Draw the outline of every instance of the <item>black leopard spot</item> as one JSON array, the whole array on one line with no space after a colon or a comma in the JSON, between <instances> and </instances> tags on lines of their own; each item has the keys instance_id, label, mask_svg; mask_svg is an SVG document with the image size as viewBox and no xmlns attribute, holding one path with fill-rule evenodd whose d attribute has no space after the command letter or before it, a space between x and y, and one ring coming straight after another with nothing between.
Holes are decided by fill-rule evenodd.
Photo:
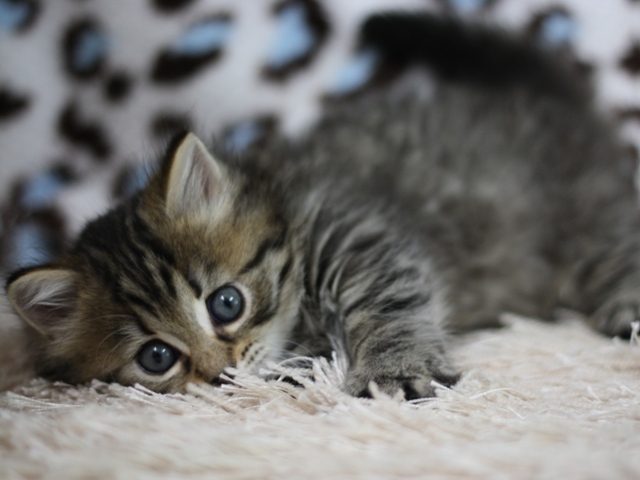
<instances>
[{"instance_id":1,"label":"black leopard spot","mask_svg":"<svg viewBox=\"0 0 640 480\"><path fill-rule=\"evenodd\" d=\"M159 83L171 83L183 80L195 74L208 64L219 60L221 53L219 49L208 54L197 57L187 56L178 56L166 51L161 53L156 60L152 72L151 79Z\"/></svg>"},{"instance_id":2,"label":"black leopard spot","mask_svg":"<svg viewBox=\"0 0 640 480\"><path fill-rule=\"evenodd\" d=\"M79 179L78 174L73 166L74 165L69 164L64 161L55 161L49 171L53 175L60 179L64 184L70 184L75 182Z\"/></svg>"},{"instance_id":3,"label":"black leopard spot","mask_svg":"<svg viewBox=\"0 0 640 480\"><path fill-rule=\"evenodd\" d=\"M152 2L158 10L163 11L161 12L171 13L186 7L188 5L194 1L192 0L153 0Z\"/></svg>"},{"instance_id":4,"label":"black leopard spot","mask_svg":"<svg viewBox=\"0 0 640 480\"><path fill-rule=\"evenodd\" d=\"M624 55L620 62L620 66L626 70L631 74L636 75L640 74L640 42L635 42Z\"/></svg>"},{"instance_id":5,"label":"black leopard spot","mask_svg":"<svg viewBox=\"0 0 640 480\"><path fill-rule=\"evenodd\" d=\"M93 19L86 18L73 22L67 29L63 38L63 52L64 66L70 75L79 79L89 79L94 77L102 71L106 62L108 50L108 36L99 24Z\"/></svg>"},{"instance_id":6,"label":"black leopard spot","mask_svg":"<svg viewBox=\"0 0 640 480\"><path fill-rule=\"evenodd\" d=\"M579 59L575 59L573 64L575 72L580 76L588 78L593 76L595 72L595 68L593 64L583 60Z\"/></svg>"},{"instance_id":7,"label":"black leopard spot","mask_svg":"<svg viewBox=\"0 0 640 480\"><path fill-rule=\"evenodd\" d=\"M640 106L638 107L632 107L621 109L616 112L619 119L623 121L630 120L634 120L640 122Z\"/></svg>"},{"instance_id":8,"label":"black leopard spot","mask_svg":"<svg viewBox=\"0 0 640 480\"><path fill-rule=\"evenodd\" d=\"M262 70L262 74L266 79L274 81L284 81L296 72L310 64L322 47L330 30L329 23L318 2L314 0L286 0L277 4L274 8L274 14L277 18L278 26L278 31L273 44L270 49L266 63Z\"/></svg>"},{"instance_id":9,"label":"black leopard spot","mask_svg":"<svg viewBox=\"0 0 640 480\"><path fill-rule=\"evenodd\" d=\"M184 114L165 112L161 112L154 117L150 125L150 130L151 134L159 139L165 140L172 137L180 131L191 130L192 124L188 116Z\"/></svg>"},{"instance_id":10,"label":"black leopard spot","mask_svg":"<svg viewBox=\"0 0 640 480\"><path fill-rule=\"evenodd\" d=\"M81 117L77 106L74 102L70 102L62 111L59 116L57 125L60 135L71 143L81 148L88 150L96 159L101 161L105 160L110 156L112 149L106 133L104 129L99 123L92 121L87 121Z\"/></svg>"},{"instance_id":11,"label":"black leopard spot","mask_svg":"<svg viewBox=\"0 0 640 480\"><path fill-rule=\"evenodd\" d=\"M0 87L0 121L3 121L12 117L14 117L25 111L30 106L30 100L28 96L16 93L11 91L5 87Z\"/></svg>"},{"instance_id":12,"label":"black leopard spot","mask_svg":"<svg viewBox=\"0 0 640 480\"><path fill-rule=\"evenodd\" d=\"M36 19L40 11L40 4L34 0L0 0L0 31L4 30L7 31L24 32L34 25Z\"/></svg>"},{"instance_id":13,"label":"black leopard spot","mask_svg":"<svg viewBox=\"0 0 640 480\"><path fill-rule=\"evenodd\" d=\"M227 14L219 14L201 21L191 26L171 45L160 52L155 60L151 75L152 80L159 83L173 83L185 80L220 59L224 48L232 31L231 17Z\"/></svg>"},{"instance_id":14,"label":"black leopard spot","mask_svg":"<svg viewBox=\"0 0 640 480\"><path fill-rule=\"evenodd\" d=\"M123 72L118 72L111 75L106 81L104 85L104 96L110 101L116 103L125 99L131 91L133 83L133 80L130 76Z\"/></svg>"}]
</instances>

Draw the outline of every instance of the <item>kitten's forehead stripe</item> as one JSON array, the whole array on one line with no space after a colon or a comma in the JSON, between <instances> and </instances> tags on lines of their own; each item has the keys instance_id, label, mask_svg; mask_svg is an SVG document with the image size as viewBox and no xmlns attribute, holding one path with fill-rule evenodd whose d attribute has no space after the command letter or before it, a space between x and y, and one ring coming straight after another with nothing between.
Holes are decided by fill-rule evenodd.
<instances>
[{"instance_id":1,"label":"kitten's forehead stripe","mask_svg":"<svg viewBox=\"0 0 640 480\"><path fill-rule=\"evenodd\" d=\"M163 264L164 265L160 265L160 273L165 285L167 291L172 298L177 298L177 291L173 281L173 278L167 266Z\"/></svg>"},{"instance_id":2,"label":"kitten's forehead stripe","mask_svg":"<svg viewBox=\"0 0 640 480\"><path fill-rule=\"evenodd\" d=\"M185 278L186 278L188 283L190 287L193 291L195 295L195 296L198 300L202 295L203 291L203 289L201 285L198 281L188 274Z\"/></svg>"},{"instance_id":3,"label":"kitten's forehead stripe","mask_svg":"<svg viewBox=\"0 0 640 480\"><path fill-rule=\"evenodd\" d=\"M146 324L144 323L140 317L136 316L135 317L135 325L145 334L149 336L151 336L155 334L155 332L148 328Z\"/></svg>"},{"instance_id":4,"label":"kitten's forehead stripe","mask_svg":"<svg viewBox=\"0 0 640 480\"><path fill-rule=\"evenodd\" d=\"M137 287L144 291L149 298L156 299L159 293L164 293L171 298L176 298L176 292L168 272L163 274L162 268L166 268L161 262L159 265L157 257L150 255L148 250L144 250L141 246L146 246L145 240L141 239L136 235L137 231L132 228L132 223L126 222L125 226L126 230L122 236L122 243L128 248L115 250L116 255L114 261L119 253L122 257L117 260L126 260L118 265L126 273L128 278L135 282ZM163 295L155 301L161 301L166 297ZM164 285L160 284L161 280ZM135 268L131 267L135 264Z\"/></svg>"},{"instance_id":5,"label":"kitten's forehead stripe","mask_svg":"<svg viewBox=\"0 0 640 480\"><path fill-rule=\"evenodd\" d=\"M172 266L176 266L176 261L172 252L167 248L165 246L161 239L155 235L147 224L138 214L136 210L133 210L131 218L131 225L132 229L140 240L144 243L147 248L152 251L157 258Z\"/></svg>"},{"instance_id":6,"label":"kitten's forehead stripe","mask_svg":"<svg viewBox=\"0 0 640 480\"><path fill-rule=\"evenodd\" d=\"M177 291L171 270L176 262L173 255L153 233L146 223L136 213L137 202L133 201L118 208L90 224L78 246L78 252L87 258L89 264L98 277L108 288L114 300L121 304L129 303L157 317L159 312L158 305L177 298Z\"/></svg>"},{"instance_id":7,"label":"kitten's forehead stripe","mask_svg":"<svg viewBox=\"0 0 640 480\"><path fill-rule=\"evenodd\" d=\"M117 260L124 260L124 262L120 261L118 267L123 269L122 271L127 273L127 276L133 280L152 298L162 288L155 280L152 270L156 266L152 261L149 254L135 243L141 240L135 237L135 233L129 227L126 232L121 236L122 246L127 247L123 249L117 249L113 252L122 256ZM114 256L114 260L118 257Z\"/></svg>"},{"instance_id":8,"label":"kitten's forehead stripe","mask_svg":"<svg viewBox=\"0 0 640 480\"><path fill-rule=\"evenodd\" d=\"M126 301L143 309L153 316L157 317L159 312L153 303L147 301L134 293L128 292L124 294L124 296Z\"/></svg>"}]
</instances>

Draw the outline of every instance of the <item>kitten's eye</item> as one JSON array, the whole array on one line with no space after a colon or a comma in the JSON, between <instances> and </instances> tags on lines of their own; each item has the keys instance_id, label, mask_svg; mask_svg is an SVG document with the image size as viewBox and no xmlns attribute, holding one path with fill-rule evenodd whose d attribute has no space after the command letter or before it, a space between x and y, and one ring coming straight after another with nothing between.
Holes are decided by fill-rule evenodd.
<instances>
[{"instance_id":1,"label":"kitten's eye","mask_svg":"<svg viewBox=\"0 0 640 480\"><path fill-rule=\"evenodd\" d=\"M242 295L237 288L230 286L225 286L220 288L210 295L207 300L207 307L210 314L218 324L226 324L232 322L240 317L244 308L244 300Z\"/></svg>"},{"instance_id":2,"label":"kitten's eye","mask_svg":"<svg viewBox=\"0 0 640 480\"><path fill-rule=\"evenodd\" d=\"M172 347L158 340L153 340L144 345L138 354L137 359L139 365L150 374L162 374L169 370L176 362L179 356L177 351Z\"/></svg>"}]
</instances>

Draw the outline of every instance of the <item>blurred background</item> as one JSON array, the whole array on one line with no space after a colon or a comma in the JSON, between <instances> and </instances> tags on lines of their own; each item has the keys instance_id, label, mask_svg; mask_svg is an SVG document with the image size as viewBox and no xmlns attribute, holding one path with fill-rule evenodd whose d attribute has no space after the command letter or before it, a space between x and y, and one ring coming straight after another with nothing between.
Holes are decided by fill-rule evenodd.
<instances>
[{"instance_id":1,"label":"blurred background","mask_svg":"<svg viewBox=\"0 0 640 480\"><path fill-rule=\"evenodd\" d=\"M456 15L472 21L493 24L529 36L546 48L562 51L595 86L597 106L616 125L627 150L623 165L630 177L636 175L640 146L640 0L625 0L144 0L0 0L0 272L49 260L68 245L85 221L143 185L151 164L167 138L178 129L190 128L207 140L214 137L228 150L236 153L274 133L295 137L311 127L326 106L358 96L379 85L402 81L397 74L384 68L374 50L363 48L358 41L359 26L369 14L390 9L428 10L440 15Z\"/></svg>"}]
</instances>

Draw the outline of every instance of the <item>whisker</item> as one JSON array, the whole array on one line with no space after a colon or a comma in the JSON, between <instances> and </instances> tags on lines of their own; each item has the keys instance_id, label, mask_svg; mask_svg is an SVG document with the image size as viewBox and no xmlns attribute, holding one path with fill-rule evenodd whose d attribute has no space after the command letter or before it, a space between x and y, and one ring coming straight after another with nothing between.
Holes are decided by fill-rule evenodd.
<instances>
[{"instance_id":1,"label":"whisker","mask_svg":"<svg viewBox=\"0 0 640 480\"><path fill-rule=\"evenodd\" d=\"M101 347L104 343L106 341L111 337L113 336L127 331L129 327L126 325L124 325L119 328L115 330L108 335L104 337L98 345L95 350L95 357L97 360L98 353Z\"/></svg>"},{"instance_id":2,"label":"whisker","mask_svg":"<svg viewBox=\"0 0 640 480\"><path fill-rule=\"evenodd\" d=\"M298 347L302 349L308 353L308 356L313 356L313 352L305 345L291 340L284 341L284 346L279 349L282 352L278 355L285 358L288 356L290 357L305 356L298 352L292 352L293 348Z\"/></svg>"},{"instance_id":3,"label":"whisker","mask_svg":"<svg viewBox=\"0 0 640 480\"><path fill-rule=\"evenodd\" d=\"M129 335L122 338L108 353L103 361L101 368L102 374L104 378L106 371L106 365L108 361L120 345L123 342L131 337L131 335Z\"/></svg>"}]
</instances>

